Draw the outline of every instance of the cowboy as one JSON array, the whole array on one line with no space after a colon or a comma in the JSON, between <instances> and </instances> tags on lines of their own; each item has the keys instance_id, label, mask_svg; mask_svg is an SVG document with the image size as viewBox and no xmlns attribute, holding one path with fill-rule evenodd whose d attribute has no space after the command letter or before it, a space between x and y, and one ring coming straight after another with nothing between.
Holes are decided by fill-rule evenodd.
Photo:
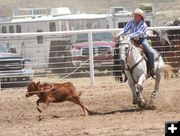
<instances>
[{"instance_id":1,"label":"cowboy","mask_svg":"<svg viewBox=\"0 0 180 136\"><path fill-rule=\"evenodd\" d=\"M147 26L144 20L145 16L144 17L144 13L141 9L137 8L138 9L135 9L132 15L133 15L133 19L129 21L123 29L114 39L114 41L116 41L121 38L120 37L125 35L128 34L130 39L131 40L135 43L139 45L142 45L144 51L148 59L148 63L149 71L148 75L154 76L155 71L154 70L154 55L156 52L149 44L147 38L146 32L147 30Z\"/></svg>"}]
</instances>

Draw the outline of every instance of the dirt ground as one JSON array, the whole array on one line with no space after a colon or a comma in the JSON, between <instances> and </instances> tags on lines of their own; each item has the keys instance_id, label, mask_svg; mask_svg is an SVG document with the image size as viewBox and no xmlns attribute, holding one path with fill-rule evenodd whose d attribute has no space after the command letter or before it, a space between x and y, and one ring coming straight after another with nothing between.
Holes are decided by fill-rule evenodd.
<instances>
[{"instance_id":1,"label":"dirt ground","mask_svg":"<svg viewBox=\"0 0 180 136\"><path fill-rule=\"evenodd\" d=\"M84 78L67 80L74 83L78 91L83 91L82 99L91 110L96 114L85 117L81 116L82 111L80 107L70 102L67 102L55 104L50 104L47 110L40 114L36 109L36 105L37 95L29 98L25 98L26 88L13 88L5 89L0 92L0 136L86 136L84 135L91 136L162 136L165 132L165 121L175 121L180 120L180 78L176 78L168 81L162 81L156 100L157 110L142 110L131 104L131 93L127 84L128 83L115 83L113 77L100 77L96 79L96 83L92 88L87 79ZM144 97L148 99L153 87L153 80L149 80L145 82L144 91Z\"/></svg>"}]
</instances>

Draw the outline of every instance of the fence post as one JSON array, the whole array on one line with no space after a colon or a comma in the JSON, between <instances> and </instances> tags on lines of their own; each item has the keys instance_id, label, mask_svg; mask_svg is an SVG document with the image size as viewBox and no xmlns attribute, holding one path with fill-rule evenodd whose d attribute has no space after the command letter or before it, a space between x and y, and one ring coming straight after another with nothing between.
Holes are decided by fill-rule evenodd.
<instances>
[{"instance_id":1,"label":"fence post","mask_svg":"<svg viewBox=\"0 0 180 136\"><path fill-rule=\"evenodd\" d=\"M88 34L89 48L89 55L90 67L90 71L91 85L93 86L95 83L94 70L94 63L93 50L93 44L92 31L89 31Z\"/></svg>"}]
</instances>

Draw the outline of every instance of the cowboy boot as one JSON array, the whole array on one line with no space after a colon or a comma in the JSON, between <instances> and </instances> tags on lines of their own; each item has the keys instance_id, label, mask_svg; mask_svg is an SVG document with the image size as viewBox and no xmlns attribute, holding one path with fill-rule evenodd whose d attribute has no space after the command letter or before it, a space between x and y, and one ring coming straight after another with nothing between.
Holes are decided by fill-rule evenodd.
<instances>
[{"instance_id":1,"label":"cowboy boot","mask_svg":"<svg viewBox=\"0 0 180 136\"><path fill-rule=\"evenodd\" d=\"M148 72L148 78L151 77L154 79L155 79L155 71L154 67L150 66Z\"/></svg>"}]
</instances>

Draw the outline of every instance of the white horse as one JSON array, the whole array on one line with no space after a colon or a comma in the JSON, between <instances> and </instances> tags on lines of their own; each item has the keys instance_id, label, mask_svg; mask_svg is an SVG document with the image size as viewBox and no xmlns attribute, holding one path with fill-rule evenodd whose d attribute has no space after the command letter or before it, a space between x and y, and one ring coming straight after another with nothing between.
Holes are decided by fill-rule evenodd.
<instances>
[{"instance_id":1,"label":"white horse","mask_svg":"<svg viewBox=\"0 0 180 136\"><path fill-rule=\"evenodd\" d=\"M156 108L154 105L155 98L156 94L159 89L160 82L162 74L163 72L164 74L164 78L167 79L171 78L173 73L172 71L172 67L164 63L164 62L161 56L160 55L156 58L155 59L155 65L154 63L155 71L155 83L154 88L151 94L150 102L148 105L143 98L142 94L143 88L143 83L147 78L147 66L146 62L145 57L143 57L137 47L136 47L126 38L127 39L124 38L119 41L120 46L119 47L119 53L121 62L123 62L123 64L128 81L128 83L132 92L133 100L133 104L138 104L141 108L146 109L152 109Z\"/></svg>"}]
</instances>

